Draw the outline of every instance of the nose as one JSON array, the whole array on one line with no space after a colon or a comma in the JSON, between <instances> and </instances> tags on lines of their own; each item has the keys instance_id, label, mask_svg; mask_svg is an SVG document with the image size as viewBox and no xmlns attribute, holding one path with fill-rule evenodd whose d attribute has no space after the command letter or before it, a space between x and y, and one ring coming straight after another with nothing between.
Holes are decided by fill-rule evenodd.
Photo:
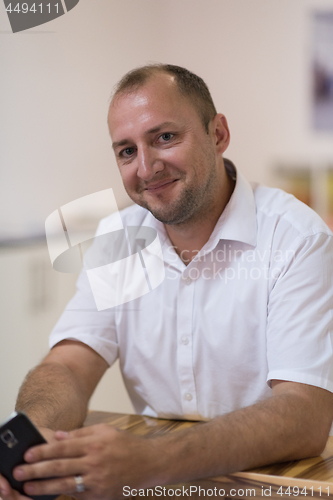
<instances>
[{"instance_id":1,"label":"nose","mask_svg":"<svg viewBox=\"0 0 333 500\"><path fill-rule=\"evenodd\" d=\"M149 181L153 179L156 173L164 169L164 165L163 161L159 158L155 151L154 151L149 147L141 147L137 153L137 160L138 164L137 169L137 176L141 178L141 179L145 181Z\"/></svg>"}]
</instances>

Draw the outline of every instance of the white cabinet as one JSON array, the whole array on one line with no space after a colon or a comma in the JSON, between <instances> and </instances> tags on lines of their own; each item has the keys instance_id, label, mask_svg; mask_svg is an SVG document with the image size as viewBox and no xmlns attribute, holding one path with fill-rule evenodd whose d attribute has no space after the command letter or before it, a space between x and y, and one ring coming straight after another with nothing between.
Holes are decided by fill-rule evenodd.
<instances>
[{"instance_id":1,"label":"white cabinet","mask_svg":"<svg viewBox=\"0 0 333 500\"><path fill-rule=\"evenodd\" d=\"M0 422L13 411L18 390L27 372L39 363L48 351L48 336L66 304L75 292L76 275L55 272L51 266L45 243L37 243L29 246L19 246L15 248L0 248L0 316L1 320L0 333ZM133 413L132 406L126 392L117 362L106 374L97 389L91 401L90 407L95 410L100 410Z\"/></svg>"}]
</instances>

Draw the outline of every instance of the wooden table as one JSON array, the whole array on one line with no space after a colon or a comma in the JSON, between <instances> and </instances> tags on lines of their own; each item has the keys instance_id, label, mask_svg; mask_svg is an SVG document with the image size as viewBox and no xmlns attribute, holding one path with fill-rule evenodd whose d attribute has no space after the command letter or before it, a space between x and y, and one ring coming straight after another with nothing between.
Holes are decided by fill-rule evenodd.
<instances>
[{"instance_id":1,"label":"wooden table","mask_svg":"<svg viewBox=\"0 0 333 500\"><path fill-rule=\"evenodd\" d=\"M312 498L333 499L333 436L331 436L321 456L314 458L299 461L287 462L263 467L249 471L232 474L227 476L195 481L178 485L165 486L166 490L159 495L139 496L132 498L177 498L206 499L207 497L228 499L269 498L273 500L296 498L308 500ZM188 428L193 425L200 425L200 422L174 421L139 416L102 412L90 412L84 425L91 425L99 423L108 423L120 429L125 430L139 436L145 436L162 435L169 432L174 432ZM58 500L69 500L69 497L61 496ZM123 496L128 499L133 497Z\"/></svg>"}]
</instances>

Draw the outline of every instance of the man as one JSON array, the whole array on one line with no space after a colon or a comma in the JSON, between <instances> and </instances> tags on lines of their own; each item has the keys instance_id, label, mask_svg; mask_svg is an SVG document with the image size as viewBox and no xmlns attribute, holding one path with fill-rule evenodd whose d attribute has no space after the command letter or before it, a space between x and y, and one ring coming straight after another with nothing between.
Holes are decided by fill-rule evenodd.
<instances>
[{"instance_id":1,"label":"man","mask_svg":"<svg viewBox=\"0 0 333 500\"><path fill-rule=\"evenodd\" d=\"M44 432L50 443L30 450L25 457L28 464L15 469L14 477L25 482L26 495L65 493L84 499L107 499L122 496L122 487L142 488L224 474L270 463L318 455L324 448L333 418L332 329L332 234L316 214L292 197L280 191L259 186L251 187L229 161L221 158L230 143L227 119L216 111L204 81L181 67L156 65L135 70L123 78L114 95L109 112L109 128L117 161L126 190L136 205L122 212L123 225L148 225L157 229L163 248L166 276L161 286L132 302L133 307L122 307L100 312L92 310L93 299L84 273L79 283L79 290L51 336L52 349L45 359L28 377L21 388L17 403ZM85 418L88 401L102 375L118 355L126 384L137 412L151 416L208 420L205 424L177 434L144 440L103 425L79 429ZM22 498L2 479L0 484L3 500ZM112 226L112 216L103 223ZM34 478L55 478L42 482Z\"/></svg>"}]
</instances>

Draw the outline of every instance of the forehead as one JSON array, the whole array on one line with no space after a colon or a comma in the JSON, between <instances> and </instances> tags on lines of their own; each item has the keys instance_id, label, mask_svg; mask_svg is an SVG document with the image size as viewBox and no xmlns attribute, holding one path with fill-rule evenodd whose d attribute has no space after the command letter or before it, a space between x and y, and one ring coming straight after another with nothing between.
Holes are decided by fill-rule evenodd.
<instances>
[{"instance_id":1,"label":"forehead","mask_svg":"<svg viewBox=\"0 0 333 500\"><path fill-rule=\"evenodd\" d=\"M122 93L115 96L111 103L108 118L111 136L117 135L121 135L139 127L143 127L151 128L163 122L177 122L181 123L196 120L200 123L198 114L191 101L179 92L173 76L164 74L160 74L152 77L142 86L129 93Z\"/></svg>"}]
</instances>

